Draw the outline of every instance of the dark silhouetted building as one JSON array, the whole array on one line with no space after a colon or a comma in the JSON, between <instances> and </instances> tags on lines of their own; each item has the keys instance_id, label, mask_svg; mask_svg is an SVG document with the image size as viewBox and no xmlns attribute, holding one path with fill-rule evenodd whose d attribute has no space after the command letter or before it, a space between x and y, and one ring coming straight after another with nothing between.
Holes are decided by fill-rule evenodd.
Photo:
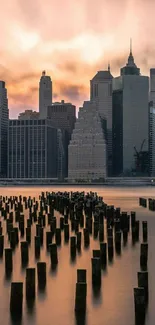
<instances>
[{"instance_id":1,"label":"dark silhouetted building","mask_svg":"<svg viewBox=\"0 0 155 325\"><path fill-rule=\"evenodd\" d=\"M9 132L8 155L8 178L59 178L61 177L63 161L62 160L63 150L63 146L61 142L61 131L53 127L51 121L42 119L38 120L33 120L9 120Z\"/></svg>"},{"instance_id":2,"label":"dark silhouetted building","mask_svg":"<svg viewBox=\"0 0 155 325\"><path fill-rule=\"evenodd\" d=\"M140 176L147 175L148 173L149 131L149 115L148 111L149 93L149 77L140 75L140 69L135 65L131 49L126 66L121 69L121 76L113 79L113 175L116 176L133 176L131 175Z\"/></svg>"},{"instance_id":3,"label":"dark silhouetted building","mask_svg":"<svg viewBox=\"0 0 155 325\"><path fill-rule=\"evenodd\" d=\"M5 82L4 81L0 81L0 177L7 177L7 155L8 137L8 130L9 114L8 105L7 90L5 86Z\"/></svg>"},{"instance_id":4,"label":"dark silhouetted building","mask_svg":"<svg viewBox=\"0 0 155 325\"><path fill-rule=\"evenodd\" d=\"M62 133L62 141L64 149L64 168L63 173L64 173L63 177L67 177L68 173L68 147L75 124L76 118L76 107L70 103L66 103L62 100L61 102L57 102L48 107L47 114L48 118L50 119L52 123L55 128L61 129Z\"/></svg>"},{"instance_id":5,"label":"dark silhouetted building","mask_svg":"<svg viewBox=\"0 0 155 325\"><path fill-rule=\"evenodd\" d=\"M45 71L43 71L42 74L39 85L39 110L40 118L42 119L46 119L47 117L47 107L52 104L52 82L50 76L47 76Z\"/></svg>"},{"instance_id":6,"label":"dark silhouetted building","mask_svg":"<svg viewBox=\"0 0 155 325\"><path fill-rule=\"evenodd\" d=\"M112 83L113 77L111 74L110 70L110 66L109 66L107 71L98 71L97 73L90 82L90 100L96 104L98 111L103 122L102 124L103 124L105 135L107 150L107 155L106 153L107 161L107 175L110 176L112 175Z\"/></svg>"}]
</instances>

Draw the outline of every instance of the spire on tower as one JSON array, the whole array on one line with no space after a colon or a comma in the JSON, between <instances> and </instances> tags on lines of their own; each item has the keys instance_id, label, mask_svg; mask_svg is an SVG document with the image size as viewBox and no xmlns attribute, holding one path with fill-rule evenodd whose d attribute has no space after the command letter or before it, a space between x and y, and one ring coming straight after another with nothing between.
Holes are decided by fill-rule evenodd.
<instances>
[{"instance_id":1,"label":"spire on tower","mask_svg":"<svg viewBox=\"0 0 155 325\"><path fill-rule=\"evenodd\" d=\"M108 70L110 73L110 63L108 61Z\"/></svg>"},{"instance_id":2,"label":"spire on tower","mask_svg":"<svg viewBox=\"0 0 155 325\"><path fill-rule=\"evenodd\" d=\"M46 71L45 70L42 72L42 76L45 76L46 75Z\"/></svg>"},{"instance_id":3,"label":"spire on tower","mask_svg":"<svg viewBox=\"0 0 155 325\"><path fill-rule=\"evenodd\" d=\"M130 38L130 55L132 55L132 38Z\"/></svg>"}]
</instances>

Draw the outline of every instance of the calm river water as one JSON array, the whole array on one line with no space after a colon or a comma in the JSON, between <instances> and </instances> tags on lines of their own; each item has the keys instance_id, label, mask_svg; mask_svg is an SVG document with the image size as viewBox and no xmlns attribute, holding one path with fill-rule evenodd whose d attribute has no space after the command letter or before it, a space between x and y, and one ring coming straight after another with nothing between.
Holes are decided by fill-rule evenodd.
<instances>
[{"instance_id":1,"label":"calm river water","mask_svg":"<svg viewBox=\"0 0 155 325\"><path fill-rule=\"evenodd\" d=\"M133 248L130 237L127 246L123 248L121 256L114 256L114 260L112 264L108 264L107 271L102 274L102 288L99 296L94 296L91 283L91 262L92 250L99 247L99 242L92 239L90 244L90 248L86 250L82 247L81 255L77 255L76 261L73 264L70 260L70 254L68 245L62 245L58 250L59 262L57 270L54 274L50 268L50 259L45 249L41 249L41 261L47 261L47 288L44 294L37 293L34 308L30 311L27 307L25 300L25 287L24 290L23 313L22 325L73 325L77 324L74 313L74 303L77 268L87 268L87 309L85 325L134 325L134 308L133 289L137 284L137 272L140 270L139 265L140 252L139 251L140 246L138 242ZM41 191L62 191L67 190L78 191L93 191L104 197L105 203L112 204L116 207L120 206L123 211L136 211L139 221L148 220L149 256L148 264L149 278L149 305L146 320L146 325L155 325L155 214L143 208L139 207L138 200L139 196L148 197L155 197L155 188L151 187L103 187L99 186L89 187L71 187L56 186L52 187L10 187L0 188L0 195L18 195L38 197ZM13 270L12 279L8 281L5 277L4 266L4 258L0 262L0 324L8 325L12 324L9 311L10 289L10 285L11 281L21 281L25 282L25 270L21 269L20 244L13 255ZM36 267L33 247L34 241L32 237L29 261L29 267ZM5 242L5 248L9 246L8 242Z\"/></svg>"}]
</instances>

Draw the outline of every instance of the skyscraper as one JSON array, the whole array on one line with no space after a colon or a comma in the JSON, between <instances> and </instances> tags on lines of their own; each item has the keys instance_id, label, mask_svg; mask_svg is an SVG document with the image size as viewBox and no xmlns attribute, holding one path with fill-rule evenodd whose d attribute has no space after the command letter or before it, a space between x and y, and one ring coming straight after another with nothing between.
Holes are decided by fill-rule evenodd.
<instances>
[{"instance_id":1,"label":"skyscraper","mask_svg":"<svg viewBox=\"0 0 155 325\"><path fill-rule=\"evenodd\" d=\"M121 69L121 76L113 79L113 172L115 176L124 175L129 176L134 174L139 175L144 175L148 173L148 154L149 146L148 139L149 115L148 111L149 93L149 78L145 76L140 76L140 69L136 66L132 52L131 48L126 66Z\"/></svg>"},{"instance_id":2,"label":"skyscraper","mask_svg":"<svg viewBox=\"0 0 155 325\"><path fill-rule=\"evenodd\" d=\"M103 180L106 176L106 144L102 122L102 121L95 103L91 102L84 102L83 106L79 111L78 118L75 124L75 128L73 131L71 140L69 146L69 159L68 176L69 180L77 181L80 180L88 181L95 180Z\"/></svg>"},{"instance_id":3,"label":"skyscraper","mask_svg":"<svg viewBox=\"0 0 155 325\"><path fill-rule=\"evenodd\" d=\"M108 71L99 71L93 78L90 82L90 97L91 101L96 103L97 108L101 117L104 122L104 127L106 136L107 152L107 170L109 177L112 173L112 81L113 77L110 72L110 66L108 66Z\"/></svg>"},{"instance_id":4,"label":"skyscraper","mask_svg":"<svg viewBox=\"0 0 155 325\"><path fill-rule=\"evenodd\" d=\"M64 177L68 177L68 147L71 137L75 125L76 117L76 107L70 103L66 103L63 99L61 102L57 102L48 107L48 110L47 115L53 124L53 127L60 129L61 129L62 133L62 139L64 147L64 170L63 168Z\"/></svg>"},{"instance_id":5,"label":"skyscraper","mask_svg":"<svg viewBox=\"0 0 155 325\"><path fill-rule=\"evenodd\" d=\"M153 106L155 109L155 68L151 68L150 71L150 101L153 102Z\"/></svg>"},{"instance_id":6,"label":"skyscraper","mask_svg":"<svg viewBox=\"0 0 155 325\"><path fill-rule=\"evenodd\" d=\"M150 176L155 176L155 108L153 106L153 102L150 102L149 123L149 145L150 161Z\"/></svg>"},{"instance_id":7,"label":"skyscraper","mask_svg":"<svg viewBox=\"0 0 155 325\"><path fill-rule=\"evenodd\" d=\"M43 119L47 118L47 107L51 105L52 103L52 82L50 76L47 76L45 71L43 71L42 74L39 85L39 108L40 118Z\"/></svg>"},{"instance_id":8,"label":"skyscraper","mask_svg":"<svg viewBox=\"0 0 155 325\"><path fill-rule=\"evenodd\" d=\"M62 144L60 142L60 129L59 131L55 128L53 128L51 121L46 119L42 120L43 119L34 120L28 119L30 120L9 120L9 131L8 154L8 177L11 178L59 178L59 172L61 172L61 160L59 163L59 156Z\"/></svg>"},{"instance_id":9,"label":"skyscraper","mask_svg":"<svg viewBox=\"0 0 155 325\"><path fill-rule=\"evenodd\" d=\"M7 90L5 86L5 82L4 81L0 81L0 177L7 177L7 154L8 136L8 130L9 114L8 105Z\"/></svg>"}]
</instances>

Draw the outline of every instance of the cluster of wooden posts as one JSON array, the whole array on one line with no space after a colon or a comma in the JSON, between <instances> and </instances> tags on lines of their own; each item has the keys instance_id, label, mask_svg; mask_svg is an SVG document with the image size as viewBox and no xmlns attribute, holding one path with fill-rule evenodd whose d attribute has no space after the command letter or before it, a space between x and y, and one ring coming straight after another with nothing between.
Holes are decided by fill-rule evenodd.
<instances>
[{"instance_id":1,"label":"cluster of wooden posts","mask_svg":"<svg viewBox=\"0 0 155 325\"><path fill-rule=\"evenodd\" d=\"M149 198L148 199L148 200L145 198L140 197L139 200L139 205L146 208L148 205L149 210L154 211L155 211L155 199Z\"/></svg>"},{"instance_id":2,"label":"cluster of wooden posts","mask_svg":"<svg viewBox=\"0 0 155 325\"><path fill-rule=\"evenodd\" d=\"M39 288L45 288L46 284L46 262L37 262L37 273L35 268L28 267L29 257L29 249L32 238L31 229L34 223L37 231L34 239L35 257L40 259L40 252L41 248L44 244L44 233L46 229L46 235L45 239L46 245L46 249L49 253L52 268L56 268L58 264L59 260L57 247L61 245L63 233L64 242L69 243L70 253L71 258L75 260L77 252L81 250L82 242L85 247L89 247L91 236L99 240L99 249L92 252L91 264L92 266L92 283L93 287L100 288L102 279L102 269L106 268L107 260L112 261L114 254L114 248L119 255L121 252L122 242L126 245L131 226L131 233L132 241L135 242L139 240L139 222L136 218L135 212L128 213L112 206L108 206L97 193L71 192L58 192L46 193L42 192L38 199L29 197L1 197L0 202L0 208L2 219L0 225L0 257L5 251L5 271L7 275L11 273L13 269L13 253L20 241L21 251L21 263L26 268L25 291L26 301L35 300L36 290L36 272L37 274ZM87 283L87 270L77 269L77 280L75 294L75 312L82 313L86 311ZM22 316L23 294L23 282L11 282L10 306L11 316ZM147 270L138 273L138 288L134 288L135 310L136 315L139 314L139 307L142 295L144 292L146 302L146 282ZM144 242L141 246L141 267L147 264L146 260L147 254L147 222L143 222L143 236ZM10 245L9 249L4 247L4 238L2 226L6 222L6 235L8 235ZM60 219L59 226L55 216L55 211L59 212ZM28 218L24 217L26 209L28 212ZM23 238L27 239L24 242Z\"/></svg>"}]
</instances>

